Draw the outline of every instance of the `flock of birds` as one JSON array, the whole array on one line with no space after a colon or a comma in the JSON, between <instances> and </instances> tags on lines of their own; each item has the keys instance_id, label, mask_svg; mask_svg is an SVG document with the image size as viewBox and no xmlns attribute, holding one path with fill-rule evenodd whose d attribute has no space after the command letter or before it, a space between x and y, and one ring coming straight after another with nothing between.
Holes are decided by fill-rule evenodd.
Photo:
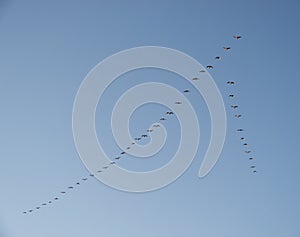
<instances>
[{"instance_id":1,"label":"flock of birds","mask_svg":"<svg viewBox=\"0 0 300 237\"><path fill-rule=\"evenodd\" d=\"M138 143L142 140L148 138L150 133L154 131L154 129L158 128L160 125L156 123L150 128L146 130L148 134L141 134L139 137L135 137L130 146L125 149L129 150L133 146ZM104 166L96 172L99 173L106 171L111 166L115 165L117 161L121 159L127 155L126 151L121 151L117 156L112 159L114 160ZM74 189L78 186L85 182L90 178L94 177L96 174L89 174L89 176L81 178L81 179L74 183L74 185L69 186L64 190L60 192L60 196L65 194L69 191ZM32 209L26 210L28 211L23 211L23 214L26 214L34 212L40 209L45 206L48 206L59 200L61 198L59 196L55 196L50 200L39 205ZM244 128L236 128L236 132L243 134L239 137L242 142L243 147L245 147L244 153L248 156L253 152L248 149L249 145L244 135ZM166 121L170 116L174 116L174 113L171 111L166 111L165 115L160 118L158 122ZM257 173L256 167L253 163L250 167L250 169L253 173ZM227 81L227 86L233 86L237 83L234 81ZM235 104L230 105L230 109L236 110L240 107ZM241 119L242 115L238 113L235 113L234 116L237 119ZM236 40L242 39L240 35L235 35L232 37ZM236 97L234 93L228 95L229 98L235 99ZM216 56L214 60L219 61L223 58L220 56ZM179 106L183 103L180 101L176 101L173 103ZM231 50L231 47L226 47L226 46L222 48L226 51ZM206 68L208 69L212 69L215 67L212 65L207 65ZM182 93L190 93L190 89L185 89ZM254 157L251 156L247 158L251 161L254 161ZM199 80L201 78L195 77L191 80ZM200 70L200 73L205 73L207 70Z\"/></svg>"}]
</instances>

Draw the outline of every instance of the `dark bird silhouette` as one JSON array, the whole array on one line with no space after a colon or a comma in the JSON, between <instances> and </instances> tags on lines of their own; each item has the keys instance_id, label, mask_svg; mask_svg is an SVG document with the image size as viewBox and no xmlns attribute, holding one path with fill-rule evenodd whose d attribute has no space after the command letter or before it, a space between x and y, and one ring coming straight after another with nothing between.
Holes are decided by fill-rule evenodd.
<instances>
[{"instance_id":1,"label":"dark bird silhouette","mask_svg":"<svg viewBox=\"0 0 300 237\"><path fill-rule=\"evenodd\" d=\"M66 194L66 192L64 191L60 192L63 194Z\"/></svg>"},{"instance_id":2,"label":"dark bird silhouette","mask_svg":"<svg viewBox=\"0 0 300 237\"><path fill-rule=\"evenodd\" d=\"M216 56L215 58L216 60L220 60L222 58L220 56Z\"/></svg>"},{"instance_id":3,"label":"dark bird silhouette","mask_svg":"<svg viewBox=\"0 0 300 237\"><path fill-rule=\"evenodd\" d=\"M57 198L54 198L54 200L58 200L60 198L55 197Z\"/></svg>"},{"instance_id":4,"label":"dark bird silhouette","mask_svg":"<svg viewBox=\"0 0 300 237\"><path fill-rule=\"evenodd\" d=\"M152 126L154 127L160 127L160 125L159 124L155 124L155 125Z\"/></svg>"},{"instance_id":5,"label":"dark bird silhouette","mask_svg":"<svg viewBox=\"0 0 300 237\"><path fill-rule=\"evenodd\" d=\"M178 101L176 101L175 104L182 104L182 102Z\"/></svg>"},{"instance_id":6,"label":"dark bird silhouette","mask_svg":"<svg viewBox=\"0 0 300 237\"><path fill-rule=\"evenodd\" d=\"M48 204L44 203L41 205L45 206Z\"/></svg>"},{"instance_id":7,"label":"dark bird silhouette","mask_svg":"<svg viewBox=\"0 0 300 237\"><path fill-rule=\"evenodd\" d=\"M167 120L163 117L159 119L162 121Z\"/></svg>"},{"instance_id":8,"label":"dark bird silhouette","mask_svg":"<svg viewBox=\"0 0 300 237\"><path fill-rule=\"evenodd\" d=\"M240 140L244 140L246 138L242 137L241 136Z\"/></svg>"},{"instance_id":9,"label":"dark bird silhouette","mask_svg":"<svg viewBox=\"0 0 300 237\"><path fill-rule=\"evenodd\" d=\"M103 171L99 170L96 172L100 173Z\"/></svg>"},{"instance_id":10,"label":"dark bird silhouette","mask_svg":"<svg viewBox=\"0 0 300 237\"><path fill-rule=\"evenodd\" d=\"M228 94L230 95L228 96L233 98L234 96L234 94Z\"/></svg>"},{"instance_id":11,"label":"dark bird silhouette","mask_svg":"<svg viewBox=\"0 0 300 237\"><path fill-rule=\"evenodd\" d=\"M244 130L240 128L236 130L240 132L243 131L244 131Z\"/></svg>"},{"instance_id":12,"label":"dark bird silhouette","mask_svg":"<svg viewBox=\"0 0 300 237\"><path fill-rule=\"evenodd\" d=\"M224 50L227 51L231 49L231 47L223 47Z\"/></svg>"},{"instance_id":13,"label":"dark bird silhouette","mask_svg":"<svg viewBox=\"0 0 300 237\"><path fill-rule=\"evenodd\" d=\"M236 35L234 35L233 38L237 40L241 38L242 38L242 36Z\"/></svg>"},{"instance_id":14,"label":"dark bird silhouette","mask_svg":"<svg viewBox=\"0 0 300 237\"><path fill-rule=\"evenodd\" d=\"M191 80L199 80L199 78L195 77Z\"/></svg>"},{"instance_id":15,"label":"dark bird silhouette","mask_svg":"<svg viewBox=\"0 0 300 237\"><path fill-rule=\"evenodd\" d=\"M140 136L144 138L148 137L148 135L144 134Z\"/></svg>"},{"instance_id":16,"label":"dark bird silhouette","mask_svg":"<svg viewBox=\"0 0 300 237\"><path fill-rule=\"evenodd\" d=\"M206 68L209 69L213 69L213 66L211 65L207 65Z\"/></svg>"},{"instance_id":17,"label":"dark bird silhouette","mask_svg":"<svg viewBox=\"0 0 300 237\"><path fill-rule=\"evenodd\" d=\"M248 143L245 143L242 145L247 146L248 146Z\"/></svg>"},{"instance_id":18,"label":"dark bird silhouette","mask_svg":"<svg viewBox=\"0 0 300 237\"><path fill-rule=\"evenodd\" d=\"M237 118L241 118L243 116L240 114L234 116Z\"/></svg>"},{"instance_id":19,"label":"dark bird silhouette","mask_svg":"<svg viewBox=\"0 0 300 237\"><path fill-rule=\"evenodd\" d=\"M124 151L123 151L119 154L123 154L122 155L127 153Z\"/></svg>"},{"instance_id":20,"label":"dark bird silhouette","mask_svg":"<svg viewBox=\"0 0 300 237\"><path fill-rule=\"evenodd\" d=\"M78 182L75 184L80 185L80 183Z\"/></svg>"},{"instance_id":21,"label":"dark bird silhouette","mask_svg":"<svg viewBox=\"0 0 300 237\"><path fill-rule=\"evenodd\" d=\"M231 105L231 108L235 109L239 107L236 105Z\"/></svg>"},{"instance_id":22,"label":"dark bird silhouette","mask_svg":"<svg viewBox=\"0 0 300 237\"><path fill-rule=\"evenodd\" d=\"M235 83L234 81L227 81L227 84L232 85L236 84Z\"/></svg>"},{"instance_id":23,"label":"dark bird silhouette","mask_svg":"<svg viewBox=\"0 0 300 237\"><path fill-rule=\"evenodd\" d=\"M153 129L147 129L147 132L153 132Z\"/></svg>"},{"instance_id":24,"label":"dark bird silhouette","mask_svg":"<svg viewBox=\"0 0 300 237\"><path fill-rule=\"evenodd\" d=\"M118 160L122 157L116 157L113 159Z\"/></svg>"},{"instance_id":25,"label":"dark bird silhouette","mask_svg":"<svg viewBox=\"0 0 300 237\"><path fill-rule=\"evenodd\" d=\"M30 212L30 213L34 211L32 210L27 211Z\"/></svg>"},{"instance_id":26,"label":"dark bird silhouette","mask_svg":"<svg viewBox=\"0 0 300 237\"><path fill-rule=\"evenodd\" d=\"M41 208L40 207L36 207L37 210Z\"/></svg>"},{"instance_id":27,"label":"dark bird silhouette","mask_svg":"<svg viewBox=\"0 0 300 237\"><path fill-rule=\"evenodd\" d=\"M94 174L90 174L90 177L94 177Z\"/></svg>"},{"instance_id":28,"label":"dark bird silhouette","mask_svg":"<svg viewBox=\"0 0 300 237\"><path fill-rule=\"evenodd\" d=\"M110 162L110 165L116 164L116 162Z\"/></svg>"},{"instance_id":29,"label":"dark bird silhouette","mask_svg":"<svg viewBox=\"0 0 300 237\"><path fill-rule=\"evenodd\" d=\"M74 189L74 187L73 186L69 186L68 189Z\"/></svg>"},{"instance_id":30,"label":"dark bird silhouette","mask_svg":"<svg viewBox=\"0 0 300 237\"><path fill-rule=\"evenodd\" d=\"M251 157L250 156L249 160L253 160L255 158Z\"/></svg>"},{"instance_id":31,"label":"dark bird silhouette","mask_svg":"<svg viewBox=\"0 0 300 237\"><path fill-rule=\"evenodd\" d=\"M107 166L102 167L105 169L106 169L109 167Z\"/></svg>"},{"instance_id":32,"label":"dark bird silhouette","mask_svg":"<svg viewBox=\"0 0 300 237\"><path fill-rule=\"evenodd\" d=\"M167 111L166 114L171 115L175 114L171 111Z\"/></svg>"},{"instance_id":33,"label":"dark bird silhouette","mask_svg":"<svg viewBox=\"0 0 300 237\"><path fill-rule=\"evenodd\" d=\"M26 210L25 212L24 210L23 214L27 214Z\"/></svg>"},{"instance_id":34,"label":"dark bird silhouette","mask_svg":"<svg viewBox=\"0 0 300 237\"><path fill-rule=\"evenodd\" d=\"M204 70L200 70L201 73L207 72Z\"/></svg>"},{"instance_id":35,"label":"dark bird silhouette","mask_svg":"<svg viewBox=\"0 0 300 237\"><path fill-rule=\"evenodd\" d=\"M244 152L247 154L250 154L251 152L252 151L248 150Z\"/></svg>"},{"instance_id":36,"label":"dark bird silhouette","mask_svg":"<svg viewBox=\"0 0 300 237\"><path fill-rule=\"evenodd\" d=\"M82 178L83 181L86 181L88 179L86 178Z\"/></svg>"},{"instance_id":37,"label":"dark bird silhouette","mask_svg":"<svg viewBox=\"0 0 300 237\"><path fill-rule=\"evenodd\" d=\"M191 92L187 89L182 92L186 93Z\"/></svg>"},{"instance_id":38,"label":"dark bird silhouette","mask_svg":"<svg viewBox=\"0 0 300 237\"><path fill-rule=\"evenodd\" d=\"M253 168L252 169L256 167L257 166L252 166L249 168Z\"/></svg>"}]
</instances>

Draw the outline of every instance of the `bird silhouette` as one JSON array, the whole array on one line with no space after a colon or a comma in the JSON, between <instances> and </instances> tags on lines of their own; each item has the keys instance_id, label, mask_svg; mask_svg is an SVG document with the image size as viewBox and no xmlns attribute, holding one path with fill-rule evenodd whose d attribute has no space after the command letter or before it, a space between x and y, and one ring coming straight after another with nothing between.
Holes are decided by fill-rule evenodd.
<instances>
[{"instance_id":1,"label":"bird silhouette","mask_svg":"<svg viewBox=\"0 0 300 237\"><path fill-rule=\"evenodd\" d=\"M237 40L241 38L242 38L242 36L236 35L234 35L233 38Z\"/></svg>"}]
</instances>

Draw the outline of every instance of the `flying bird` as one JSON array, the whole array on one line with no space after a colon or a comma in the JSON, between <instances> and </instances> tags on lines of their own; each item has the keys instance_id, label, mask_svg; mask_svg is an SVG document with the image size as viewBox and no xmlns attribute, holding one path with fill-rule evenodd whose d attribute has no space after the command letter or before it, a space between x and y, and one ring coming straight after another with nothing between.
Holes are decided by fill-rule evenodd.
<instances>
[{"instance_id":1,"label":"flying bird","mask_svg":"<svg viewBox=\"0 0 300 237\"><path fill-rule=\"evenodd\" d=\"M116 162L110 162L110 165L116 164Z\"/></svg>"},{"instance_id":2,"label":"flying bird","mask_svg":"<svg viewBox=\"0 0 300 237\"><path fill-rule=\"evenodd\" d=\"M255 158L251 157L250 156L249 160L253 160Z\"/></svg>"},{"instance_id":3,"label":"flying bird","mask_svg":"<svg viewBox=\"0 0 300 237\"><path fill-rule=\"evenodd\" d=\"M195 77L191 80L199 80L199 78Z\"/></svg>"},{"instance_id":4,"label":"flying bird","mask_svg":"<svg viewBox=\"0 0 300 237\"><path fill-rule=\"evenodd\" d=\"M249 168L253 168L252 169L256 167L257 166L252 166Z\"/></svg>"},{"instance_id":5,"label":"flying bird","mask_svg":"<svg viewBox=\"0 0 300 237\"><path fill-rule=\"evenodd\" d=\"M144 134L140 136L143 137L145 138L149 136L145 134Z\"/></svg>"},{"instance_id":6,"label":"flying bird","mask_svg":"<svg viewBox=\"0 0 300 237\"><path fill-rule=\"evenodd\" d=\"M243 116L239 114L234 116L237 118L241 118Z\"/></svg>"},{"instance_id":7,"label":"flying bird","mask_svg":"<svg viewBox=\"0 0 300 237\"><path fill-rule=\"evenodd\" d=\"M186 93L191 92L187 89L182 92Z\"/></svg>"},{"instance_id":8,"label":"flying bird","mask_svg":"<svg viewBox=\"0 0 300 237\"><path fill-rule=\"evenodd\" d=\"M66 192L64 191L60 192L63 194L66 194Z\"/></svg>"},{"instance_id":9,"label":"flying bird","mask_svg":"<svg viewBox=\"0 0 300 237\"><path fill-rule=\"evenodd\" d=\"M201 73L207 72L204 70L200 70Z\"/></svg>"},{"instance_id":10,"label":"flying bird","mask_svg":"<svg viewBox=\"0 0 300 237\"><path fill-rule=\"evenodd\" d=\"M242 36L236 35L234 35L233 38L237 40L241 38L242 38Z\"/></svg>"},{"instance_id":11,"label":"flying bird","mask_svg":"<svg viewBox=\"0 0 300 237\"><path fill-rule=\"evenodd\" d=\"M182 104L182 102L178 101L176 101L175 104Z\"/></svg>"},{"instance_id":12,"label":"flying bird","mask_svg":"<svg viewBox=\"0 0 300 237\"><path fill-rule=\"evenodd\" d=\"M147 129L147 132L153 132L153 129Z\"/></svg>"},{"instance_id":13,"label":"flying bird","mask_svg":"<svg viewBox=\"0 0 300 237\"><path fill-rule=\"evenodd\" d=\"M159 119L162 121L167 120L163 117Z\"/></svg>"},{"instance_id":14,"label":"flying bird","mask_svg":"<svg viewBox=\"0 0 300 237\"><path fill-rule=\"evenodd\" d=\"M247 146L248 146L248 143L245 143L242 145Z\"/></svg>"},{"instance_id":15,"label":"flying bird","mask_svg":"<svg viewBox=\"0 0 300 237\"><path fill-rule=\"evenodd\" d=\"M213 66L211 65L207 65L206 68L209 69L213 69Z\"/></svg>"},{"instance_id":16,"label":"flying bird","mask_svg":"<svg viewBox=\"0 0 300 237\"><path fill-rule=\"evenodd\" d=\"M216 60L220 60L222 58L220 56L216 56L215 58Z\"/></svg>"},{"instance_id":17,"label":"flying bird","mask_svg":"<svg viewBox=\"0 0 300 237\"><path fill-rule=\"evenodd\" d=\"M228 96L233 98L234 96L234 94L228 94L230 95Z\"/></svg>"},{"instance_id":18,"label":"flying bird","mask_svg":"<svg viewBox=\"0 0 300 237\"><path fill-rule=\"evenodd\" d=\"M160 127L160 125L158 124L154 124L153 127Z\"/></svg>"},{"instance_id":19,"label":"flying bird","mask_svg":"<svg viewBox=\"0 0 300 237\"><path fill-rule=\"evenodd\" d=\"M123 151L119 154L123 154L122 155L127 153L124 151Z\"/></svg>"},{"instance_id":20,"label":"flying bird","mask_svg":"<svg viewBox=\"0 0 300 237\"><path fill-rule=\"evenodd\" d=\"M83 181L86 181L88 179L86 178L82 178Z\"/></svg>"},{"instance_id":21,"label":"flying bird","mask_svg":"<svg viewBox=\"0 0 300 237\"><path fill-rule=\"evenodd\" d=\"M240 131L244 131L244 130L240 128L241 129L237 129L237 131L242 132Z\"/></svg>"},{"instance_id":22,"label":"flying bird","mask_svg":"<svg viewBox=\"0 0 300 237\"><path fill-rule=\"evenodd\" d=\"M69 186L68 189L73 189L74 187L73 186Z\"/></svg>"},{"instance_id":23,"label":"flying bird","mask_svg":"<svg viewBox=\"0 0 300 237\"><path fill-rule=\"evenodd\" d=\"M250 154L251 152L252 151L248 150L244 152L247 154Z\"/></svg>"},{"instance_id":24,"label":"flying bird","mask_svg":"<svg viewBox=\"0 0 300 237\"><path fill-rule=\"evenodd\" d=\"M231 105L231 108L235 109L239 107L236 105Z\"/></svg>"},{"instance_id":25,"label":"flying bird","mask_svg":"<svg viewBox=\"0 0 300 237\"><path fill-rule=\"evenodd\" d=\"M246 138L242 137L241 136L240 140L244 140Z\"/></svg>"},{"instance_id":26,"label":"flying bird","mask_svg":"<svg viewBox=\"0 0 300 237\"><path fill-rule=\"evenodd\" d=\"M118 160L122 157L116 157L113 159Z\"/></svg>"},{"instance_id":27,"label":"flying bird","mask_svg":"<svg viewBox=\"0 0 300 237\"><path fill-rule=\"evenodd\" d=\"M232 48L230 47L225 47L224 45L223 49L226 51L230 50Z\"/></svg>"},{"instance_id":28,"label":"flying bird","mask_svg":"<svg viewBox=\"0 0 300 237\"><path fill-rule=\"evenodd\" d=\"M235 83L234 81L227 81L227 84L232 85L236 84Z\"/></svg>"}]
</instances>

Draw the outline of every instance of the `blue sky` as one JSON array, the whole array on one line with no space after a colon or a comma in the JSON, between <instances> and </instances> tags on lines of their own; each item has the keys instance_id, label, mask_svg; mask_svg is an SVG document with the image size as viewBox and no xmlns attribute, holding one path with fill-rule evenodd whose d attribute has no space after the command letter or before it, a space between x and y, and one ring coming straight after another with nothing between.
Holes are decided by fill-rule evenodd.
<instances>
[{"instance_id":1,"label":"blue sky","mask_svg":"<svg viewBox=\"0 0 300 237\"><path fill-rule=\"evenodd\" d=\"M7 1L0 1L0 105L1 109L0 138L1 143L0 158L1 201L0 206L0 237L74 236L178 236L182 235L212 237L219 236L300 237L300 191L298 183L300 179L298 152L299 114L299 56L300 50L299 13L300 4L298 0L280 1L140 1L50 1ZM72 137L72 109L77 90L87 73L100 61L121 50L144 45L154 45L172 48L185 52L204 65L212 64L216 67L210 71L222 94L227 107L228 129L225 145L219 161L210 174L202 180L196 177L208 143L209 133L209 116L202 98L193 91L187 96L195 107L203 134L197 155L187 172L175 182L163 189L149 193L135 194L118 191L110 188L95 179L89 179L86 183L62 196L59 192L83 177L88 176L88 172L78 156ZM108 102L130 86L136 84L135 78L142 77L146 82L155 78L160 82L170 83L177 88L191 88L180 79L173 80L173 75L155 70L143 70L128 75L110 87L106 97ZM166 124L169 139L163 152L151 161L140 161L129 158L120 162L121 166L135 170L147 170L165 163L179 143L178 122L174 118ZM166 110L162 106L143 106L132 116L132 134L138 134ZM119 150L112 140L107 122L111 103L98 106L96 130L105 135L102 139L109 154L118 154ZM254 156L259 173L253 175L236 131L236 127L243 127ZM234 119L228 94L232 91L237 95L236 101L244 117L240 120ZM29 215L23 215L21 211L33 208L57 196L62 197L58 202ZM233 90L225 83L229 80L237 81ZM244 37L237 42L232 39L233 34L239 34ZM231 46L232 50L226 53L221 49L225 45ZM219 62L215 62L214 57L219 54L225 57Z\"/></svg>"}]
</instances>

